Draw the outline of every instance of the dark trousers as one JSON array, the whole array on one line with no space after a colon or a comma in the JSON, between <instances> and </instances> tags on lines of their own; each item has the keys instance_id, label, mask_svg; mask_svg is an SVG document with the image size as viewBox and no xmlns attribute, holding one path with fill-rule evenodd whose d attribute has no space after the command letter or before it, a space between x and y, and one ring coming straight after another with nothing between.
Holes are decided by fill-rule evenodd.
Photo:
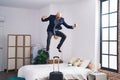
<instances>
[{"instance_id":1,"label":"dark trousers","mask_svg":"<svg viewBox=\"0 0 120 80\"><path fill-rule=\"evenodd\" d=\"M60 49L62 45L66 38L66 35L63 33L59 31L56 31L56 35L60 37L61 37L60 43L58 44L57 48ZM46 50L49 51L49 50L51 39L54 34L52 32L48 31L47 34L48 34L47 37L47 41Z\"/></svg>"}]
</instances>

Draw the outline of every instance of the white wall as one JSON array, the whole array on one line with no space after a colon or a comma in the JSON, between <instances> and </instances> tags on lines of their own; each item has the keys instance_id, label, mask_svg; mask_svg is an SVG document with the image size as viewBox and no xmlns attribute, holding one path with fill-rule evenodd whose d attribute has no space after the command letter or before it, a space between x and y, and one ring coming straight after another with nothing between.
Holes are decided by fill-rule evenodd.
<instances>
[{"instance_id":1,"label":"white wall","mask_svg":"<svg viewBox=\"0 0 120 80\"><path fill-rule=\"evenodd\" d=\"M13 33L18 34L22 34L20 33L25 34L30 34L35 36L32 36L32 41L33 43L37 43L39 42L38 38L40 31L39 33L40 25L40 11L38 10L25 9L19 8L3 7L0 7L0 11L1 9L0 15L5 17L5 24L4 28L5 26L4 31L5 35L10 34L15 34Z\"/></svg>"},{"instance_id":2,"label":"white wall","mask_svg":"<svg viewBox=\"0 0 120 80\"><path fill-rule=\"evenodd\" d=\"M73 45L72 43L73 47L73 56L76 55L74 56L79 56L83 58L88 59L94 60L94 56L95 52L94 54L95 44L95 0L84 0L80 1L80 2L76 4L71 6L72 7L74 7L74 9L72 8L68 10L70 10L74 13L72 13L74 16L73 20L74 19L75 19L74 22L75 20L78 24L78 28L74 31L72 36L73 42L72 41Z\"/></svg>"},{"instance_id":3,"label":"white wall","mask_svg":"<svg viewBox=\"0 0 120 80\"><path fill-rule=\"evenodd\" d=\"M3 56L4 58L3 57L4 61L3 59L4 63L3 61L4 64L2 64L6 66L7 58L7 34L31 34L32 38L32 44L36 44L40 42L40 34L41 36L40 27L40 11L38 10L24 9L20 8L4 7L1 6L0 9L0 16L1 16L5 17L4 30L4 41L5 39L4 44L5 42L4 46L5 45L4 51L5 51Z\"/></svg>"},{"instance_id":4,"label":"white wall","mask_svg":"<svg viewBox=\"0 0 120 80\"><path fill-rule=\"evenodd\" d=\"M45 48L46 48L46 44L47 36L47 27L49 22L42 22L41 19L42 16L47 16L48 17L50 13L50 6L49 5L45 7L40 9L40 14L39 12L40 18L40 24L39 33L40 31L39 37L39 41L40 47Z\"/></svg>"}]
</instances>

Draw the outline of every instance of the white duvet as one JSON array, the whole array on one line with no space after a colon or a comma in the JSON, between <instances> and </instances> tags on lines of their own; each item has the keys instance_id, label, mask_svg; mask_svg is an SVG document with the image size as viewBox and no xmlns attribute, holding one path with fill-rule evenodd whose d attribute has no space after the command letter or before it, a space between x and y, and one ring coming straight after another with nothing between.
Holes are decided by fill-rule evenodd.
<instances>
[{"instance_id":1,"label":"white duvet","mask_svg":"<svg viewBox=\"0 0 120 80\"><path fill-rule=\"evenodd\" d=\"M46 64L44 65L28 65L21 67L18 71L18 77L23 77L27 80L48 80L50 72L54 71L53 70L53 65L51 64ZM87 80L87 75L92 71L89 69L80 67L70 66L70 67L66 64L60 64L60 72L62 72L65 80L70 80L68 79L73 80ZM55 70L57 66L55 63Z\"/></svg>"}]
</instances>

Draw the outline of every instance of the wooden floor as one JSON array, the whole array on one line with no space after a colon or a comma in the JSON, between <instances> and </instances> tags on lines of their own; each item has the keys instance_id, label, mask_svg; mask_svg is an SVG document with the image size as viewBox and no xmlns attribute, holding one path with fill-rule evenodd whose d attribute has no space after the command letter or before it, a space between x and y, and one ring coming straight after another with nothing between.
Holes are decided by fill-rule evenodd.
<instances>
[{"instance_id":1,"label":"wooden floor","mask_svg":"<svg viewBox=\"0 0 120 80\"><path fill-rule=\"evenodd\" d=\"M0 73L0 80L8 80L8 78L12 77L16 77L17 76L17 72L13 71L10 71L7 73L3 71L1 72Z\"/></svg>"}]
</instances>

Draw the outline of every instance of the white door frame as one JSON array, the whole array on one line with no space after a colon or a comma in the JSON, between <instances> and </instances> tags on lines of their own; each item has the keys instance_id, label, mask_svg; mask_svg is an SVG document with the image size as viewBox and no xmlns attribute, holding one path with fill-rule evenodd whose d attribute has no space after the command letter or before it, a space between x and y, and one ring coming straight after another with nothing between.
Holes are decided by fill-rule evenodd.
<instances>
[{"instance_id":1,"label":"white door frame","mask_svg":"<svg viewBox=\"0 0 120 80\"><path fill-rule=\"evenodd\" d=\"M3 53L3 49L4 48L0 47L0 71L1 71L5 70L3 68L4 63L3 65L3 56L2 58Z\"/></svg>"},{"instance_id":2,"label":"white door frame","mask_svg":"<svg viewBox=\"0 0 120 80\"><path fill-rule=\"evenodd\" d=\"M4 61L3 63L4 59L3 61L4 57L3 53L4 51L4 47L3 49L4 43L4 17L1 17L0 15L0 71L3 71L4 69Z\"/></svg>"}]
</instances>

